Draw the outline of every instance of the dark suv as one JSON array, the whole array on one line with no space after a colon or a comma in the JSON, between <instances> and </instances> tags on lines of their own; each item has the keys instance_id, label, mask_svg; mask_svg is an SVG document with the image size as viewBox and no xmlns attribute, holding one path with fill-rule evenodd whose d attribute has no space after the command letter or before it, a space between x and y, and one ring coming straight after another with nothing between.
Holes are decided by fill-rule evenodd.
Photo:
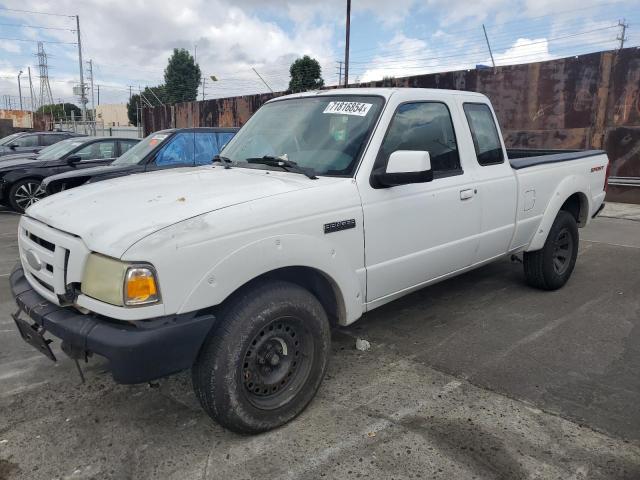
<instances>
[{"instance_id":1,"label":"dark suv","mask_svg":"<svg viewBox=\"0 0 640 480\"><path fill-rule=\"evenodd\" d=\"M0 139L0 157L7 155L30 153L35 153L46 147L54 144L62 140L68 139L72 137L85 136L69 132L19 132Z\"/></svg>"}]
</instances>

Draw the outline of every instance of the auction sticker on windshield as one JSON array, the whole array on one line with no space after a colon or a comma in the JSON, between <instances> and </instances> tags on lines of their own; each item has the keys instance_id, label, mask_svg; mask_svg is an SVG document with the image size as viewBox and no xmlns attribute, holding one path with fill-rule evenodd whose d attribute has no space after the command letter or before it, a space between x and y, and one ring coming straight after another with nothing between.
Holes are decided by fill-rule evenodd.
<instances>
[{"instance_id":1,"label":"auction sticker on windshield","mask_svg":"<svg viewBox=\"0 0 640 480\"><path fill-rule=\"evenodd\" d=\"M153 136L150 142L150 145L153 146L161 142L168 137L168 134L157 134Z\"/></svg>"},{"instance_id":2,"label":"auction sticker on windshield","mask_svg":"<svg viewBox=\"0 0 640 480\"><path fill-rule=\"evenodd\" d=\"M369 103L353 102L331 101L326 107L323 113L351 115L361 116L365 117L372 106L373 105Z\"/></svg>"}]
</instances>

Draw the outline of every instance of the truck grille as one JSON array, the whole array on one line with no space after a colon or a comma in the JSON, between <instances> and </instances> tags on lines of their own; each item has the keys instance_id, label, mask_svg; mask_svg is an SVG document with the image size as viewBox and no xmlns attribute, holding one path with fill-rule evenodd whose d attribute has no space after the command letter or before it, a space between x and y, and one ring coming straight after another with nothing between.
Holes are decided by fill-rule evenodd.
<instances>
[{"instance_id":1,"label":"truck grille","mask_svg":"<svg viewBox=\"0 0 640 480\"><path fill-rule=\"evenodd\" d=\"M55 304L62 305L69 304L68 285L74 282L79 282L82 268L88 251L79 238L62 232L30 218L23 216L20 222L18 240L20 255L20 260L27 279L33 288L42 296ZM77 278L69 278L68 273L70 262L74 265L72 276Z\"/></svg>"}]
</instances>

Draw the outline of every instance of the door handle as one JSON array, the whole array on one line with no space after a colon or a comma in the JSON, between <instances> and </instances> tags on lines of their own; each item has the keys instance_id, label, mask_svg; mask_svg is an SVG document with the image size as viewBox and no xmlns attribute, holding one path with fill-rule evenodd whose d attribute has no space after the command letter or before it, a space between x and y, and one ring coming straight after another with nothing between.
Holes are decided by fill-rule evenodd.
<instances>
[{"instance_id":1,"label":"door handle","mask_svg":"<svg viewBox=\"0 0 640 480\"><path fill-rule=\"evenodd\" d=\"M463 200L467 200L473 197L474 193L474 190L472 189L465 189L460 191L460 199Z\"/></svg>"}]
</instances>

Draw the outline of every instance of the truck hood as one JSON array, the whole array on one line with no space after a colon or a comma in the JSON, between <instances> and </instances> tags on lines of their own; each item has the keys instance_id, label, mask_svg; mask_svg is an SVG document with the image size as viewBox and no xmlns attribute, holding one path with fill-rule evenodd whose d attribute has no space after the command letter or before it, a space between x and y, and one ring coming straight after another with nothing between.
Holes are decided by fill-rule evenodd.
<instances>
[{"instance_id":1,"label":"truck hood","mask_svg":"<svg viewBox=\"0 0 640 480\"><path fill-rule=\"evenodd\" d=\"M132 245L146 236L168 226L193 217L231 206L307 188L317 188L340 179L323 177L316 180L292 173L243 168L224 169L218 165L192 168L181 168L149 173L137 174L82 186L47 197L29 208L26 215L59 230L81 237L92 251L119 258Z\"/></svg>"}]
</instances>

